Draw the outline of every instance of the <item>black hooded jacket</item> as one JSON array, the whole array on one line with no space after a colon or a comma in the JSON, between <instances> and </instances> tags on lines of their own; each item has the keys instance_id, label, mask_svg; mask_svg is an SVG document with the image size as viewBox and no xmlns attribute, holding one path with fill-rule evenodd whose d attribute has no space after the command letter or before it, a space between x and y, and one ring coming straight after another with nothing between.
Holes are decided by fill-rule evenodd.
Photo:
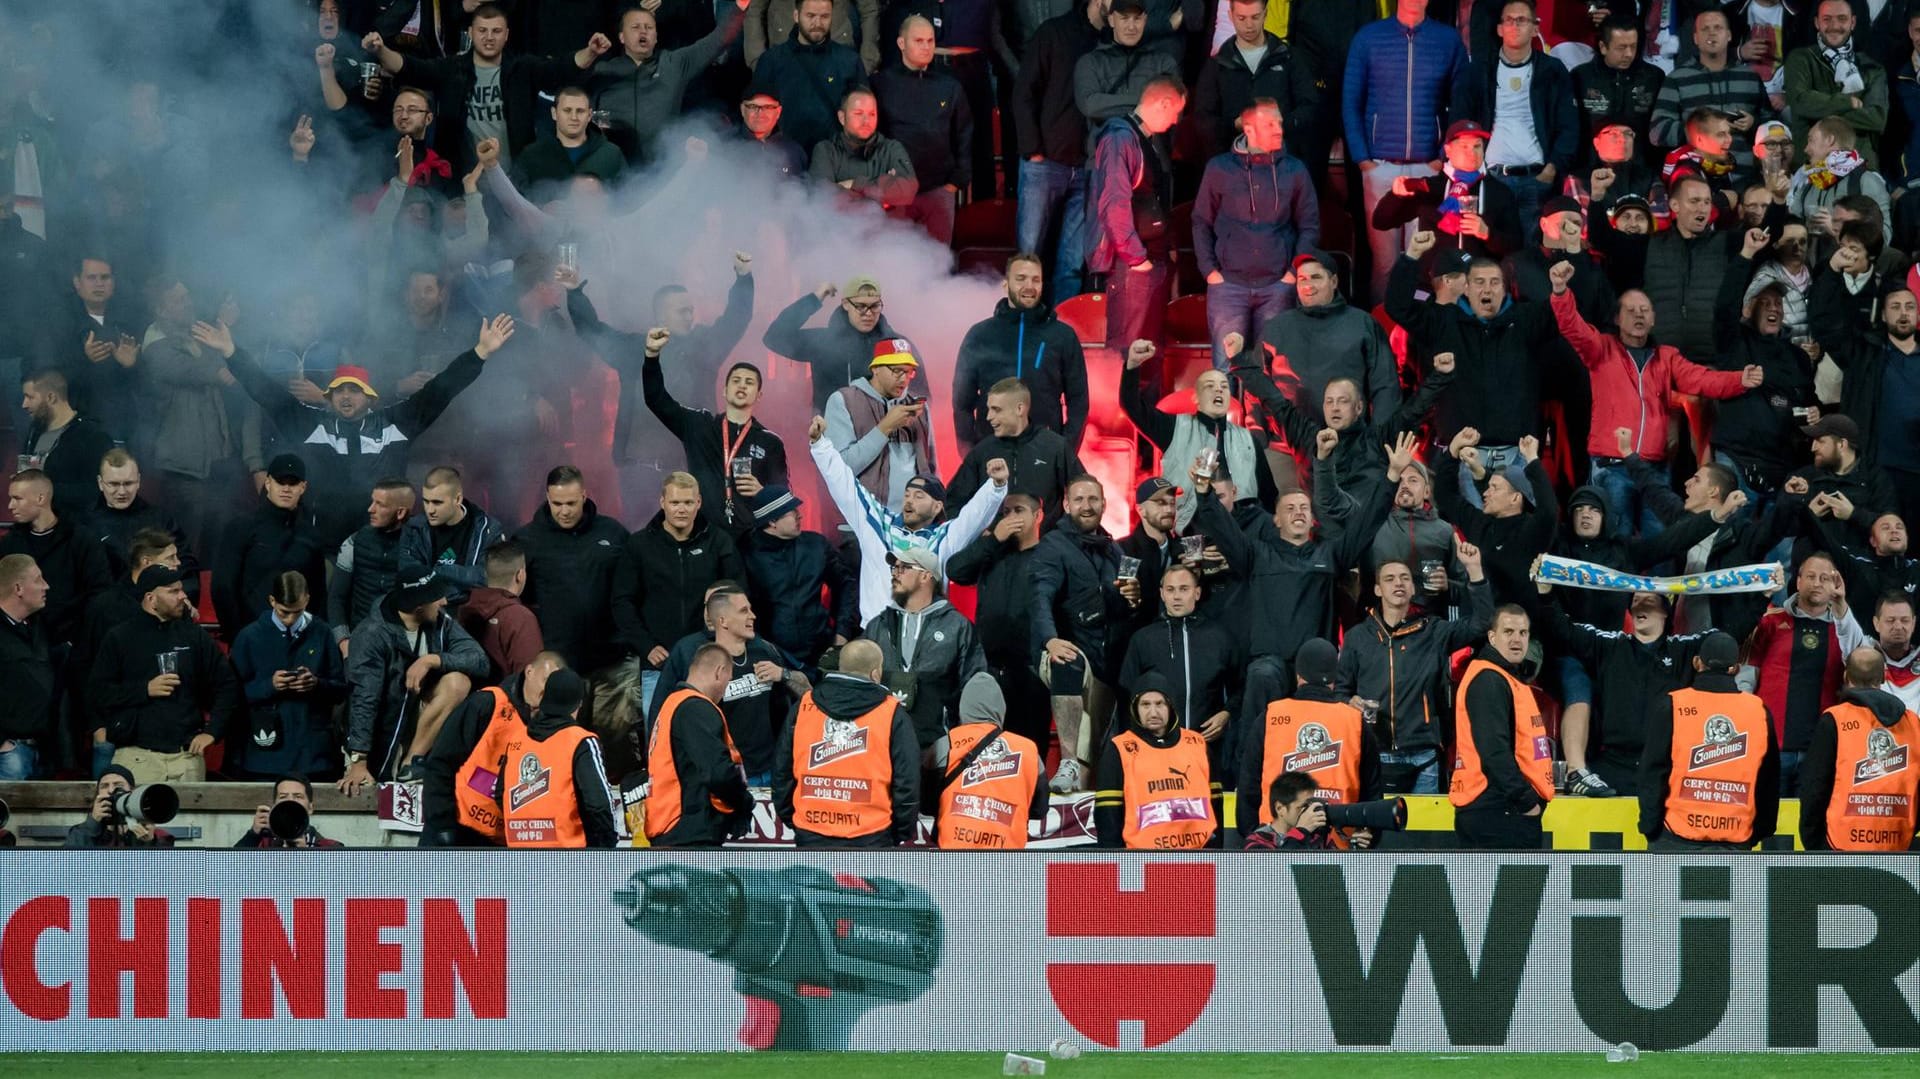
<instances>
[{"instance_id":1,"label":"black hooded jacket","mask_svg":"<svg viewBox=\"0 0 1920 1079\"><path fill-rule=\"evenodd\" d=\"M775 755L772 795L781 820L794 830L796 847L884 848L910 843L916 838L919 812L920 749L909 712L902 706L893 711L889 743L890 769L891 825L885 830L845 840L804 830L795 825L794 797L798 782L793 771L795 722L788 720ZM886 687L865 678L836 672L826 675L810 693L814 703L830 717L848 722L876 708L891 695Z\"/></svg>"},{"instance_id":2,"label":"black hooded jacket","mask_svg":"<svg viewBox=\"0 0 1920 1079\"><path fill-rule=\"evenodd\" d=\"M1545 805L1518 767L1514 754L1515 725L1514 701L1507 682L1491 671L1481 671L1465 684L1465 716L1456 716L1456 725L1463 719L1468 724L1488 786L1475 801L1457 809L1498 810L1516 816ZM1485 660L1518 677L1513 666L1489 645L1483 645L1475 654L1475 658Z\"/></svg>"},{"instance_id":3,"label":"black hooded jacket","mask_svg":"<svg viewBox=\"0 0 1920 1079\"><path fill-rule=\"evenodd\" d=\"M1704 634L1664 635L1651 642L1642 642L1633 633L1621 630L1618 619L1603 628L1570 620L1557 602L1543 605L1539 634L1550 649L1572 655L1586 665L1594 678L1593 718L1594 732L1590 738L1590 755L1603 756L1628 771L1636 768L1647 743L1647 731L1668 708L1668 694L1687 685ZM1563 603L1563 593L1584 591L1566 588L1553 593Z\"/></svg>"},{"instance_id":4,"label":"black hooded jacket","mask_svg":"<svg viewBox=\"0 0 1920 1079\"><path fill-rule=\"evenodd\" d=\"M1640 807L1639 829L1650 841L1664 833L1673 761L1674 721L1672 699L1669 695L1667 707L1651 711L1646 732L1646 748L1641 761L1638 779ZM1779 743L1772 733L1772 716L1767 715L1767 747L1755 780L1753 793L1755 813L1752 840L1757 841L1771 837L1776 830L1779 801ZM1727 673L1697 672L1691 688L1705 693L1740 694L1732 675ZM1700 719L1691 720L1696 730Z\"/></svg>"},{"instance_id":5,"label":"black hooded jacket","mask_svg":"<svg viewBox=\"0 0 1920 1079\"><path fill-rule=\"evenodd\" d=\"M1822 712L1816 721L1806 753L1801 763L1799 796L1800 812L1800 832L1803 845L1808 851L1833 849L1827 833L1827 813L1834 791L1838 731L1833 713L1828 710ZM1906 708L1899 698L1881 689L1862 689L1849 686L1839 691L1840 702L1865 706L1883 727L1891 727L1899 722Z\"/></svg>"},{"instance_id":6,"label":"black hooded jacket","mask_svg":"<svg viewBox=\"0 0 1920 1079\"><path fill-rule=\"evenodd\" d=\"M612 848L618 846L619 838L613 816L612 792L606 774L598 738L582 739L575 748L571 764L577 809L583 823L587 848ZM563 730L580 724L571 717L549 715L536 710L527 719L528 732L534 742L545 742Z\"/></svg>"},{"instance_id":7,"label":"black hooded jacket","mask_svg":"<svg viewBox=\"0 0 1920 1079\"><path fill-rule=\"evenodd\" d=\"M308 502L304 499L291 510L280 509L263 496L252 515L229 522L215 555L212 582L215 610L224 636L230 641L265 609L273 580L283 572L299 571L307 581L310 595L323 593L325 578L325 543Z\"/></svg>"},{"instance_id":8,"label":"black hooded jacket","mask_svg":"<svg viewBox=\"0 0 1920 1079\"><path fill-rule=\"evenodd\" d=\"M1095 778L1095 828L1099 846L1106 848L1122 848L1125 823L1125 774L1119 747L1110 741L1101 755ZM1148 673L1139 678L1127 703L1123 731L1132 733L1156 749L1167 749L1177 744L1185 731L1175 715L1160 736L1152 735L1139 723L1138 706L1142 696L1156 691L1173 703L1173 691L1159 675ZM1211 808L1217 827L1206 845L1210 850L1221 847L1221 831L1224 827L1222 783L1217 775L1212 775L1208 783Z\"/></svg>"},{"instance_id":9,"label":"black hooded jacket","mask_svg":"<svg viewBox=\"0 0 1920 1079\"><path fill-rule=\"evenodd\" d=\"M1656 537L1620 539L1614 535L1605 494L1598 486L1588 485L1577 488L1567 500L1568 524L1553 548L1556 554L1631 573L1647 573L1666 562L1683 559L1688 549L1713 534L1718 526L1708 512L1690 513L1676 520ZM1630 593L1568 588L1559 595L1559 601L1571 619L1606 631L1620 628L1631 598ZM1601 514L1600 529L1594 538L1579 538L1571 523L1574 511L1581 506L1594 506Z\"/></svg>"},{"instance_id":10,"label":"black hooded jacket","mask_svg":"<svg viewBox=\"0 0 1920 1079\"><path fill-rule=\"evenodd\" d=\"M576 670L595 671L617 660L624 650L615 638L612 608L613 581L627 532L617 521L600 515L593 500L586 499L581 520L572 530L556 525L546 504L514 536L527 551L528 583L521 600L536 612L547 648L561 653Z\"/></svg>"},{"instance_id":11,"label":"black hooded jacket","mask_svg":"<svg viewBox=\"0 0 1920 1079\"><path fill-rule=\"evenodd\" d=\"M625 537L612 582L612 617L621 645L641 658L644 668L654 668L648 657L655 647L670 649L684 636L704 629L704 592L717 579L743 580L746 572L734 542L723 529L696 515L688 538L678 541L664 526L664 511L659 511L644 528Z\"/></svg>"}]
</instances>

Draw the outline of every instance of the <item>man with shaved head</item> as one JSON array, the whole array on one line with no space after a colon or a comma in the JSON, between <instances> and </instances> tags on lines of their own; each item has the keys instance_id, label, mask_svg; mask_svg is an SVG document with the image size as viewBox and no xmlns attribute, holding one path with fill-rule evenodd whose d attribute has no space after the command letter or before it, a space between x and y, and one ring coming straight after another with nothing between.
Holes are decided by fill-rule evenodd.
<instances>
[{"instance_id":1,"label":"man with shaved head","mask_svg":"<svg viewBox=\"0 0 1920 1079\"><path fill-rule=\"evenodd\" d=\"M841 649L838 671L826 674L819 685L806 693L782 737L775 756L773 799L782 821L793 828L797 847L878 848L910 843L917 831L920 752L908 712L882 682L884 661L879 645L861 638Z\"/></svg>"}]
</instances>

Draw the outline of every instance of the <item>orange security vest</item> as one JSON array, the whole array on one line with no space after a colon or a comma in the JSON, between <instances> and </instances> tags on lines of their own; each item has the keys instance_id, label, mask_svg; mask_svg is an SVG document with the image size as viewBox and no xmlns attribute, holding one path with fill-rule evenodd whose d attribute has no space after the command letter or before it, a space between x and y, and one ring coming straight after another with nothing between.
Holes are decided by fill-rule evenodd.
<instances>
[{"instance_id":1,"label":"orange security vest","mask_svg":"<svg viewBox=\"0 0 1920 1079\"><path fill-rule=\"evenodd\" d=\"M1909 710L1891 727L1884 726L1866 706L1843 702L1828 710L1837 728L1834 783L1827 811L1827 839L1833 850L1907 851L1916 831L1916 802L1920 797L1920 718Z\"/></svg>"},{"instance_id":2,"label":"orange security vest","mask_svg":"<svg viewBox=\"0 0 1920 1079\"><path fill-rule=\"evenodd\" d=\"M1258 796L1260 824L1272 824L1271 804L1266 794L1275 779L1284 772L1300 772L1312 776L1317 786L1314 797L1330 804L1351 804L1360 800L1360 762L1364 720L1360 711L1346 703L1285 699L1271 702L1266 710L1263 768Z\"/></svg>"},{"instance_id":3,"label":"orange security vest","mask_svg":"<svg viewBox=\"0 0 1920 1079\"><path fill-rule=\"evenodd\" d=\"M891 828L893 806L891 801L892 761L890 742L897 700L890 696L866 713L850 721L834 719L816 704L810 691L801 700L795 720L792 753L793 797L793 827L819 835L848 839L872 835Z\"/></svg>"},{"instance_id":4,"label":"orange security vest","mask_svg":"<svg viewBox=\"0 0 1920 1079\"><path fill-rule=\"evenodd\" d=\"M1677 837L1698 842L1754 843L1755 794L1760 769L1771 745L1772 727L1761 699L1753 695L1684 689L1670 692L1673 721L1670 770L1664 824L1666 830Z\"/></svg>"},{"instance_id":5,"label":"orange security vest","mask_svg":"<svg viewBox=\"0 0 1920 1079\"><path fill-rule=\"evenodd\" d=\"M1123 845L1130 849L1200 849L1213 837L1217 824L1211 801L1212 787L1205 739L1196 731L1182 730L1176 744L1163 748L1155 746L1130 729L1112 740L1123 770Z\"/></svg>"},{"instance_id":6,"label":"orange security vest","mask_svg":"<svg viewBox=\"0 0 1920 1079\"><path fill-rule=\"evenodd\" d=\"M648 741L648 772L650 784L646 800L646 835L650 840L666 834L679 822L682 811L682 790L671 746L671 726L679 706L691 698L704 699L695 690L680 688L670 694L663 703ZM725 715L721 712L721 731L727 752L736 768L742 764L742 758L731 738ZM716 811L724 815L734 813L736 808L709 794L709 802Z\"/></svg>"},{"instance_id":7,"label":"orange security vest","mask_svg":"<svg viewBox=\"0 0 1920 1079\"><path fill-rule=\"evenodd\" d=\"M1041 777L1041 755L1034 741L987 723L967 723L949 731L948 761L957 763L983 739L999 735L940 796L936 840L941 849L1024 849L1027 841L1028 810Z\"/></svg>"},{"instance_id":8,"label":"orange security vest","mask_svg":"<svg viewBox=\"0 0 1920 1079\"><path fill-rule=\"evenodd\" d=\"M499 687L487 687L482 691L494 696L494 709L480 740L454 777L454 794L461 824L497 843L505 840L501 817L500 770L508 753L521 747L528 739L526 726L506 691Z\"/></svg>"},{"instance_id":9,"label":"orange security vest","mask_svg":"<svg viewBox=\"0 0 1920 1079\"><path fill-rule=\"evenodd\" d=\"M509 784L503 800L506 844L510 847L552 848L585 848L586 835L577 800L573 761L575 751L582 742L595 738L593 733L578 725L570 725L541 742L529 737L520 749L508 752L506 779Z\"/></svg>"},{"instance_id":10,"label":"orange security vest","mask_svg":"<svg viewBox=\"0 0 1920 1079\"><path fill-rule=\"evenodd\" d=\"M1507 683L1514 715L1514 759L1520 771L1543 802L1553 799L1552 746L1532 690L1495 663L1477 657L1468 665L1457 688L1455 704L1456 750L1449 792L1450 802L1457 808L1471 805L1488 787L1481 756L1474 743L1466 703L1468 686L1483 671L1495 672Z\"/></svg>"}]
</instances>

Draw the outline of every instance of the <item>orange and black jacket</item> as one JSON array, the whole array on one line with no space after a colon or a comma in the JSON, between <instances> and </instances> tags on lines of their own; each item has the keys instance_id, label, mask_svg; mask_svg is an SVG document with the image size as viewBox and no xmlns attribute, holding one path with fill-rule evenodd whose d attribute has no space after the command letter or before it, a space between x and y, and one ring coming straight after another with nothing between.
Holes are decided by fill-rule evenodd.
<instances>
[{"instance_id":1,"label":"orange and black jacket","mask_svg":"<svg viewBox=\"0 0 1920 1079\"><path fill-rule=\"evenodd\" d=\"M1430 615L1410 618L1389 629L1376 612L1346 633L1337 665L1335 688L1342 698L1356 696L1381 702L1372 731L1382 751L1407 755L1439 751L1452 713L1447 673L1449 658L1456 650L1483 641L1494 616L1494 600L1489 582L1468 583L1466 611L1458 620ZM1259 704L1260 716L1247 715L1246 723L1264 718L1265 704Z\"/></svg>"}]
</instances>

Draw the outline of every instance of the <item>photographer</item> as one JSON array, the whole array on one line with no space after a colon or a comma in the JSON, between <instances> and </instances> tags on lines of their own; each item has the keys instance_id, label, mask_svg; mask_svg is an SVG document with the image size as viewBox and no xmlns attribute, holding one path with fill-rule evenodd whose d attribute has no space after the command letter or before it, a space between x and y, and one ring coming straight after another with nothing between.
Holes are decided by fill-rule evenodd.
<instances>
[{"instance_id":1,"label":"photographer","mask_svg":"<svg viewBox=\"0 0 1920 1079\"><path fill-rule=\"evenodd\" d=\"M108 766L98 781L87 820L73 826L66 836L65 847L73 848L172 847L175 839L163 830L140 821L123 816L114 807L114 798L135 788L133 773L124 766L115 764Z\"/></svg>"},{"instance_id":2,"label":"photographer","mask_svg":"<svg viewBox=\"0 0 1920 1079\"><path fill-rule=\"evenodd\" d=\"M272 804L256 806L251 828L233 845L237 849L305 849L340 848L344 844L322 836L311 824L313 807L311 783L303 775L289 774L276 780L272 789ZM298 810L282 809L282 805L297 806ZM292 839L285 838L289 832L293 835Z\"/></svg>"},{"instance_id":3,"label":"photographer","mask_svg":"<svg viewBox=\"0 0 1920 1079\"><path fill-rule=\"evenodd\" d=\"M1272 789L1272 781L1285 771L1306 774L1316 786L1319 800L1348 806L1381 798L1383 786L1379 747L1362 711L1334 688L1338 653L1329 641L1317 638L1305 642L1295 656L1296 687L1292 695L1257 704L1245 717L1260 728L1245 738L1239 777L1238 823L1243 834L1252 834L1255 825L1270 823L1272 816L1259 813L1260 792ZM1373 834L1365 829L1342 829L1331 845L1364 849L1373 845Z\"/></svg>"},{"instance_id":4,"label":"photographer","mask_svg":"<svg viewBox=\"0 0 1920 1079\"><path fill-rule=\"evenodd\" d=\"M1242 850L1335 850L1332 828L1328 824L1325 804L1315 797L1318 782L1311 775L1299 772L1284 772L1275 777L1268 790L1271 822L1246 835L1242 843Z\"/></svg>"}]
</instances>

